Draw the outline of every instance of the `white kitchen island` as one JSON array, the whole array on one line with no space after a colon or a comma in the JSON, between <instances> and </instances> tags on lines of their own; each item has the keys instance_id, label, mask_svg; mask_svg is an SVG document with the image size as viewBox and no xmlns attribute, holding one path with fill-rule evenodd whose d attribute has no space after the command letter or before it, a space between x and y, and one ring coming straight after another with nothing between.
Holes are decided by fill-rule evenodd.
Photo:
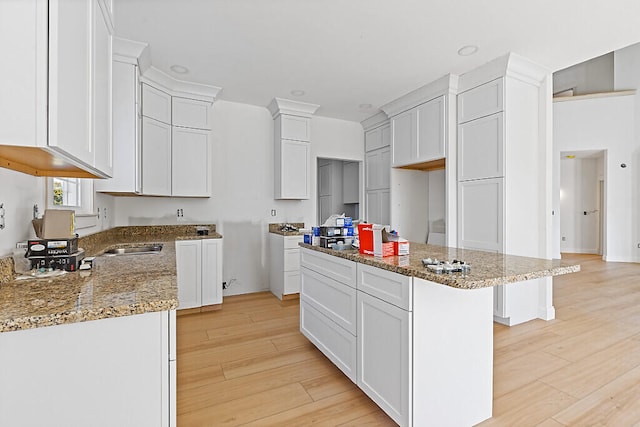
<instances>
[{"instance_id":1,"label":"white kitchen island","mask_svg":"<svg viewBox=\"0 0 640 427\"><path fill-rule=\"evenodd\" d=\"M337 251L301 244L301 331L339 368L401 426L472 426L492 416L493 351L493 286L526 281L532 279L579 271L579 266L556 261L520 257L411 243L411 255L403 257L375 258L352 251ZM421 260L428 257L449 260L458 259L472 264L471 273L434 274L422 266Z\"/></svg>"}]
</instances>

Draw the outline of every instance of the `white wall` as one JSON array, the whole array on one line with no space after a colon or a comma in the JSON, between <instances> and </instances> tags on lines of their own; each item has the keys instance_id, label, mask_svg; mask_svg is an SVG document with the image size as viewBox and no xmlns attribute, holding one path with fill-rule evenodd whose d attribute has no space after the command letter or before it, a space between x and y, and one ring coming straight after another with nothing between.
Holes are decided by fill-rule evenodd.
<instances>
[{"instance_id":1,"label":"white wall","mask_svg":"<svg viewBox=\"0 0 640 427\"><path fill-rule=\"evenodd\" d=\"M231 283L224 295L254 292L269 289L268 223L277 222L303 222L309 226L316 224L317 157L362 161L364 156L363 131L359 123L319 117L312 118L311 141L311 199L299 201L293 200L274 200L273 119L266 108L233 102L216 101L211 109L213 158L212 163L212 197L204 199L137 197L114 197L115 211L114 225L177 224L176 209L184 209L184 223L215 223L219 232L224 236L224 251L223 280ZM271 209L276 209L277 213L275 217L270 216Z\"/></svg>"},{"instance_id":2,"label":"white wall","mask_svg":"<svg viewBox=\"0 0 640 427\"><path fill-rule=\"evenodd\" d=\"M557 93L568 89L575 88L574 95L612 91L614 87L614 53L609 53L556 72L553 74L553 93Z\"/></svg>"},{"instance_id":3,"label":"white wall","mask_svg":"<svg viewBox=\"0 0 640 427\"><path fill-rule=\"evenodd\" d=\"M598 222L599 218L598 205L598 192L599 182L598 169L599 158L582 158L568 159L564 157L560 163L560 187L561 195L560 199L561 225L561 252L576 253L587 253L594 254L598 252ZM583 215L586 210L587 215Z\"/></svg>"},{"instance_id":4,"label":"white wall","mask_svg":"<svg viewBox=\"0 0 640 427\"><path fill-rule=\"evenodd\" d=\"M33 216L33 205L38 204L41 215L44 211L45 189L45 179L6 169L0 167L0 204L4 204L5 216L5 228L0 231L0 257L10 255L17 242L36 237L31 222Z\"/></svg>"},{"instance_id":5,"label":"white wall","mask_svg":"<svg viewBox=\"0 0 640 427\"><path fill-rule=\"evenodd\" d=\"M561 216L559 196L560 192L560 155L562 151L605 150L605 163L604 167L606 216L604 233L605 240L603 257L608 261L620 261L627 262L639 260L637 245L640 240L638 226L640 210L638 204L638 182L640 176L638 172L640 145L634 137L635 96L617 96L613 97L572 100L554 103L554 183L553 188L555 213ZM554 221L554 238L559 242L560 236L559 221ZM554 257L560 257L560 248L558 243ZM627 168L622 168L620 164L626 164Z\"/></svg>"}]
</instances>

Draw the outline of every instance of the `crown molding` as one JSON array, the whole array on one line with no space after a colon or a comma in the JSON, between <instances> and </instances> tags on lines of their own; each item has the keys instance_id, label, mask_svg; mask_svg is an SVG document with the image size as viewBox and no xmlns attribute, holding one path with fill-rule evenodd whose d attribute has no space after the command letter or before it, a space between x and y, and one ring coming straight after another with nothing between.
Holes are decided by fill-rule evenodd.
<instances>
[{"instance_id":1,"label":"crown molding","mask_svg":"<svg viewBox=\"0 0 640 427\"><path fill-rule=\"evenodd\" d=\"M274 97L267 107L274 119L281 114L285 114L306 117L311 117L320 106L319 105L290 100Z\"/></svg>"},{"instance_id":2,"label":"crown molding","mask_svg":"<svg viewBox=\"0 0 640 427\"><path fill-rule=\"evenodd\" d=\"M148 57L148 44L146 43L130 40L118 37L113 37L112 45L113 53L113 59L118 61L140 66L141 58Z\"/></svg>"},{"instance_id":3,"label":"crown molding","mask_svg":"<svg viewBox=\"0 0 640 427\"><path fill-rule=\"evenodd\" d=\"M150 67L141 77L141 81L149 84L168 93L173 96L181 97L199 100L213 103L223 88L210 85L189 82L176 79L159 70L154 67Z\"/></svg>"},{"instance_id":4,"label":"crown molding","mask_svg":"<svg viewBox=\"0 0 640 427\"><path fill-rule=\"evenodd\" d=\"M460 76L459 92L463 92L490 81L503 77L507 77L516 79L528 84L539 86L552 73L549 69L522 56L512 52L510 52Z\"/></svg>"},{"instance_id":5,"label":"crown molding","mask_svg":"<svg viewBox=\"0 0 640 427\"><path fill-rule=\"evenodd\" d=\"M364 130L367 131L386 124L389 123L389 118L384 111L380 111L372 116L360 122Z\"/></svg>"},{"instance_id":6,"label":"crown molding","mask_svg":"<svg viewBox=\"0 0 640 427\"><path fill-rule=\"evenodd\" d=\"M417 106L440 96L449 94L453 91L457 90L458 80L458 76L453 74L448 74L436 80L406 94L401 97L382 106L381 108L390 118Z\"/></svg>"}]
</instances>

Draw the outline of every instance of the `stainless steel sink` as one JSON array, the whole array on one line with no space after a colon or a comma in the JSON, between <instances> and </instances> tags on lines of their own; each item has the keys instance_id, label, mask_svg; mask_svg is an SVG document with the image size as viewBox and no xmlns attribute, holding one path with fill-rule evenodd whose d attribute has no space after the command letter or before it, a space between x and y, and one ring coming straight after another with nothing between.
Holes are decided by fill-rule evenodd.
<instances>
[{"instance_id":1,"label":"stainless steel sink","mask_svg":"<svg viewBox=\"0 0 640 427\"><path fill-rule=\"evenodd\" d=\"M132 255L137 254L155 254L159 253L162 249L164 245L158 244L154 245L151 245L135 247L128 247L116 248L105 251L104 255L107 256Z\"/></svg>"}]
</instances>

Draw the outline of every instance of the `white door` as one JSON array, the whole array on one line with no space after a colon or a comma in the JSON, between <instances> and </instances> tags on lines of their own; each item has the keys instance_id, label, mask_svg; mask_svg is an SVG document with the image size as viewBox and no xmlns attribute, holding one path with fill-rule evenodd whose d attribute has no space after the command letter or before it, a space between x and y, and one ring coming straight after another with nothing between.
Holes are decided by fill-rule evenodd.
<instances>
[{"instance_id":1,"label":"white door","mask_svg":"<svg viewBox=\"0 0 640 427\"><path fill-rule=\"evenodd\" d=\"M202 247L201 240L184 240L180 241L176 241L176 263L179 309L198 307L202 305Z\"/></svg>"},{"instance_id":2,"label":"white door","mask_svg":"<svg viewBox=\"0 0 640 427\"><path fill-rule=\"evenodd\" d=\"M357 294L358 314L357 353L358 357L357 368L357 385L373 400L395 421L402 426L409 425L411 409L411 398L412 348L411 344L412 328L411 320L412 314L393 305L382 301L358 290Z\"/></svg>"},{"instance_id":3,"label":"white door","mask_svg":"<svg viewBox=\"0 0 640 427\"><path fill-rule=\"evenodd\" d=\"M210 196L209 159L210 154L209 139L209 131L189 128L172 127L172 161L171 165L172 177L172 196L205 197Z\"/></svg>"},{"instance_id":4,"label":"white door","mask_svg":"<svg viewBox=\"0 0 640 427\"><path fill-rule=\"evenodd\" d=\"M171 163L171 126L166 124L143 116L142 123L142 186L143 194L150 195L167 196L171 195L172 166Z\"/></svg>"},{"instance_id":5,"label":"white door","mask_svg":"<svg viewBox=\"0 0 640 427\"><path fill-rule=\"evenodd\" d=\"M204 239L202 242L202 290L201 288L202 298L201 305L206 305L221 304L223 299L222 290L222 239Z\"/></svg>"},{"instance_id":6,"label":"white door","mask_svg":"<svg viewBox=\"0 0 640 427\"><path fill-rule=\"evenodd\" d=\"M282 140L281 143L281 199L308 199L310 186L309 184L310 170L310 144L306 142L287 140Z\"/></svg>"}]
</instances>

